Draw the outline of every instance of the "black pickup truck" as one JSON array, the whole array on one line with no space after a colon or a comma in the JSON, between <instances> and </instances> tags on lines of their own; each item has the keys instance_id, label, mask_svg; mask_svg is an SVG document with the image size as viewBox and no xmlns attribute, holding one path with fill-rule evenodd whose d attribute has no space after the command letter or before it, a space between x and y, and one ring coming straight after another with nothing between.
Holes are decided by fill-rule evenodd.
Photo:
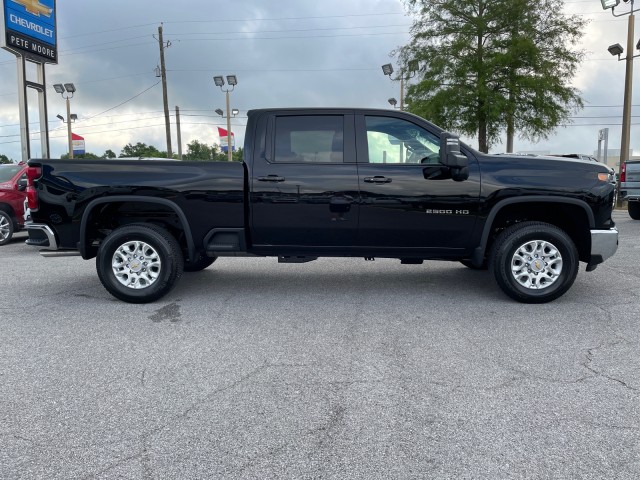
<instances>
[{"instance_id":1,"label":"black pickup truck","mask_svg":"<svg viewBox=\"0 0 640 480\"><path fill-rule=\"evenodd\" d=\"M482 154L461 143L457 137L416 116L404 112L367 109L263 109L249 112L245 138L243 163L124 159L104 160L30 160L27 193L31 217L28 244L39 247L44 256L79 255L86 259L96 258L97 273L103 285L115 298L139 304L159 299L169 291L183 272L202 270L223 256L275 256L281 262L306 262L322 257L398 258L404 264L419 264L426 260L458 261L473 269L491 269L499 286L511 297L525 303L544 303L562 296L573 284L581 260L589 272L617 251L618 233L611 217L614 191L608 168L596 163L570 159Z\"/></svg>"}]
</instances>

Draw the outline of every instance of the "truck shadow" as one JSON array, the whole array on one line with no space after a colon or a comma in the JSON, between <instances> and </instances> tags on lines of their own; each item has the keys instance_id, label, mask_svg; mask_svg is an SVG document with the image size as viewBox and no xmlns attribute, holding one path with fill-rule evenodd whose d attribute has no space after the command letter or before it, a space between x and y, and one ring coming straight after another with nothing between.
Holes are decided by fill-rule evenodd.
<instances>
[{"instance_id":1,"label":"truck shadow","mask_svg":"<svg viewBox=\"0 0 640 480\"><path fill-rule=\"evenodd\" d=\"M184 298L216 295L227 296L283 295L294 296L324 295L328 297L350 295L357 296L382 295L406 297L456 297L463 295L468 298L494 299L506 299L488 271L473 271L454 262L433 262L420 265L402 265L386 262L373 266L369 264L359 267L351 262L343 267L332 266L328 269L324 266L274 264L271 270L264 270L264 263L257 269L245 268L228 268L219 262L201 272L185 273L170 296Z\"/></svg>"}]
</instances>

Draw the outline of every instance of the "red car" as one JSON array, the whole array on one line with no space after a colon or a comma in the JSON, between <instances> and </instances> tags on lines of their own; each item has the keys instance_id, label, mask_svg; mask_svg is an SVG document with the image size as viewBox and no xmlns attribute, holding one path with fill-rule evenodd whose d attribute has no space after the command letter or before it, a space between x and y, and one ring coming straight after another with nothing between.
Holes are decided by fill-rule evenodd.
<instances>
[{"instance_id":1,"label":"red car","mask_svg":"<svg viewBox=\"0 0 640 480\"><path fill-rule=\"evenodd\" d=\"M0 246L7 244L11 239L14 233L20 230L24 227L24 205L26 197L26 191L27 181L26 172L27 164L4 164L0 166Z\"/></svg>"}]
</instances>

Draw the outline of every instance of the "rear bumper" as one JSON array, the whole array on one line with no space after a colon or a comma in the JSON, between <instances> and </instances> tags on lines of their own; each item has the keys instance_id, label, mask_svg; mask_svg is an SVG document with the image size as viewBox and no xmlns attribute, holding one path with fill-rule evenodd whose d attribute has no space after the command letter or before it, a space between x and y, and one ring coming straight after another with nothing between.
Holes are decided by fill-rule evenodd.
<instances>
[{"instance_id":1,"label":"rear bumper","mask_svg":"<svg viewBox=\"0 0 640 480\"><path fill-rule=\"evenodd\" d=\"M29 239L25 240L27 245L34 246L47 250L58 250L58 244L53 230L47 224L38 224L30 222L25 222L25 228L29 233Z\"/></svg>"},{"instance_id":2,"label":"rear bumper","mask_svg":"<svg viewBox=\"0 0 640 480\"><path fill-rule=\"evenodd\" d=\"M616 227L606 230L591 230L591 258L587 268L589 270L593 270L595 266L603 262L615 254L618 248L618 231Z\"/></svg>"}]
</instances>

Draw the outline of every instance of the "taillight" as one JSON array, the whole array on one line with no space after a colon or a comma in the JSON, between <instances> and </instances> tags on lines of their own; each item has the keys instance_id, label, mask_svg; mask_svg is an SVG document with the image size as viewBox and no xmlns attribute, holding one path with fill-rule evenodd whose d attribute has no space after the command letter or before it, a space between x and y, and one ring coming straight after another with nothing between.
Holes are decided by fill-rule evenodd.
<instances>
[{"instance_id":1,"label":"taillight","mask_svg":"<svg viewBox=\"0 0 640 480\"><path fill-rule=\"evenodd\" d=\"M33 167L29 166L26 171L27 179L27 186L26 190L28 206L30 210L35 211L39 208L38 201L37 191L35 187L35 180L41 177L41 167Z\"/></svg>"},{"instance_id":2,"label":"taillight","mask_svg":"<svg viewBox=\"0 0 640 480\"><path fill-rule=\"evenodd\" d=\"M626 182L626 162L622 164L622 166L620 178L620 182Z\"/></svg>"}]
</instances>

